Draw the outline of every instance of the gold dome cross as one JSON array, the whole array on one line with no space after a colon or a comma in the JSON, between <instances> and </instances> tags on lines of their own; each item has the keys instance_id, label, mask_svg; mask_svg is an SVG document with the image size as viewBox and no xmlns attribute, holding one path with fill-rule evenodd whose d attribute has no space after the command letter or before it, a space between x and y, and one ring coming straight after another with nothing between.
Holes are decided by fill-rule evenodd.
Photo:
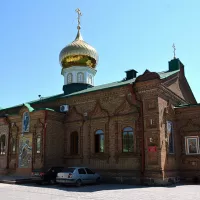
<instances>
[{"instance_id":1,"label":"gold dome cross","mask_svg":"<svg viewBox=\"0 0 200 200\"><path fill-rule=\"evenodd\" d=\"M172 46L174 50L173 52L174 54L174 60L176 57L175 53L176 49L175 44L173 42L173 46Z\"/></svg>"},{"instance_id":2,"label":"gold dome cross","mask_svg":"<svg viewBox=\"0 0 200 200\"><path fill-rule=\"evenodd\" d=\"M80 23L80 16L82 16L82 14L79 8L78 8L75 10L78 14L78 24L77 29L79 30L81 28Z\"/></svg>"}]
</instances>

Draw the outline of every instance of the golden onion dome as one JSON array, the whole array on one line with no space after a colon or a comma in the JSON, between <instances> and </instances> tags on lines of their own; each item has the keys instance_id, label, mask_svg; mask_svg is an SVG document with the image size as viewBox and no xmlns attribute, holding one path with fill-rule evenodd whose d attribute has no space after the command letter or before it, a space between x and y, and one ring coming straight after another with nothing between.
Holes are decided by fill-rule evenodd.
<instances>
[{"instance_id":1,"label":"golden onion dome","mask_svg":"<svg viewBox=\"0 0 200 200\"><path fill-rule=\"evenodd\" d=\"M82 37L80 32L80 28L79 27L77 35L74 41L62 49L59 56L59 60L63 68L68 68L74 66L87 66L93 68L95 68L97 64L98 60L98 55L96 50L91 46L84 41Z\"/></svg>"}]
</instances>

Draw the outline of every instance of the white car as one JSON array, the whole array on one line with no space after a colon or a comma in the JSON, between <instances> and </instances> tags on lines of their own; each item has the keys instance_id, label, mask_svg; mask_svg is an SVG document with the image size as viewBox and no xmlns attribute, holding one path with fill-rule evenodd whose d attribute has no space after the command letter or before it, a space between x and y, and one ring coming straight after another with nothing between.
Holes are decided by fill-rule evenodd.
<instances>
[{"instance_id":1,"label":"white car","mask_svg":"<svg viewBox=\"0 0 200 200\"><path fill-rule=\"evenodd\" d=\"M74 184L79 187L80 186L83 184L92 183L99 183L101 178L100 175L94 172L88 168L84 167L68 167L70 168L63 169L63 171L57 174L56 181L57 182L63 184Z\"/></svg>"}]
</instances>

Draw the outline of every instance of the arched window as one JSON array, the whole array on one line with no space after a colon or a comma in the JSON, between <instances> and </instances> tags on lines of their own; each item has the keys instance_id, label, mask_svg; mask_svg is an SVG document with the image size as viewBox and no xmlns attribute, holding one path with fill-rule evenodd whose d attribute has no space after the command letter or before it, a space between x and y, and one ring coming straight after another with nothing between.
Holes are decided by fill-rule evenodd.
<instances>
[{"instance_id":1,"label":"arched window","mask_svg":"<svg viewBox=\"0 0 200 200\"><path fill-rule=\"evenodd\" d=\"M72 73L69 73L67 76L67 83L69 83L67 84L72 83L72 79L73 77Z\"/></svg>"},{"instance_id":2,"label":"arched window","mask_svg":"<svg viewBox=\"0 0 200 200\"><path fill-rule=\"evenodd\" d=\"M71 154L78 154L79 150L78 145L79 141L78 140L78 133L77 132L73 132L72 134L71 132Z\"/></svg>"},{"instance_id":3,"label":"arched window","mask_svg":"<svg viewBox=\"0 0 200 200\"><path fill-rule=\"evenodd\" d=\"M98 153L100 152L104 152L104 132L101 130L97 130L95 133L95 152Z\"/></svg>"},{"instance_id":4,"label":"arched window","mask_svg":"<svg viewBox=\"0 0 200 200\"><path fill-rule=\"evenodd\" d=\"M36 141L36 152L37 154L41 153L41 136L39 136L41 135L37 136Z\"/></svg>"},{"instance_id":5,"label":"arched window","mask_svg":"<svg viewBox=\"0 0 200 200\"><path fill-rule=\"evenodd\" d=\"M5 135L1 135L0 138L0 155L5 155L6 149L6 139Z\"/></svg>"},{"instance_id":6,"label":"arched window","mask_svg":"<svg viewBox=\"0 0 200 200\"><path fill-rule=\"evenodd\" d=\"M81 72L80 71L77 75L77 82L79 83L83 83L84 81L84 74Z\"/></svg>"},{"instance_id":7,"label":"arched window","mask_svg":"<svg viewBox=\"0 0 200 200\"><path fill-rule=\"evenodd\" d=\"M124 152L133 152L133 144L134 146L133 137L133 128L129 127L127 127L123 129L122 138L122 147L123 145L122 150Z\"/></svg>"},{"instance_id":8,"label":"arched window","mask_svg":"<svg viewBox=\"0 0 200 200\"><path fill-rule=\"evenodd\" d=\"M91 84L92 86L92 76L90 74L88 77L88 84Z\"/></svg>"}]
</instances>

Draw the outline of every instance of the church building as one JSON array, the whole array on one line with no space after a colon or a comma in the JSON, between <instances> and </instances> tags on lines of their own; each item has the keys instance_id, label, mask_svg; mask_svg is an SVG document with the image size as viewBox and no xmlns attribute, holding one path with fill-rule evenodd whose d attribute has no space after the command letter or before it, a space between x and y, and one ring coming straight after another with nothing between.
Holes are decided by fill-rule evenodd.
<instances>
[{"instance_id":1,"label":"church building","mask_svg":"<svg viewBox=\"0 0 200 200\"><path fill-rule=\"evenodd\" d=\"M181 179L191 179L200 177L200 104L197 103L185 76L183 63L176 57L169 61L167 71L153 72L147 69L143 74L138 75L135 69L127 70L125 79L104 85L94 86L94 82L98 60L98 54L96 50L82 39L80 28L80 12L78 8L78 30L74 41L62 49L59 56L59 60L62 68L61 73L64 78L63 93L7 108L0 108L0 174L31 175L32 169L47 168L54 166L87 166L101 174L105 181L138 184L142 183L157 184L165 184L176 182Z\"/></svg>"}]
</instances>

